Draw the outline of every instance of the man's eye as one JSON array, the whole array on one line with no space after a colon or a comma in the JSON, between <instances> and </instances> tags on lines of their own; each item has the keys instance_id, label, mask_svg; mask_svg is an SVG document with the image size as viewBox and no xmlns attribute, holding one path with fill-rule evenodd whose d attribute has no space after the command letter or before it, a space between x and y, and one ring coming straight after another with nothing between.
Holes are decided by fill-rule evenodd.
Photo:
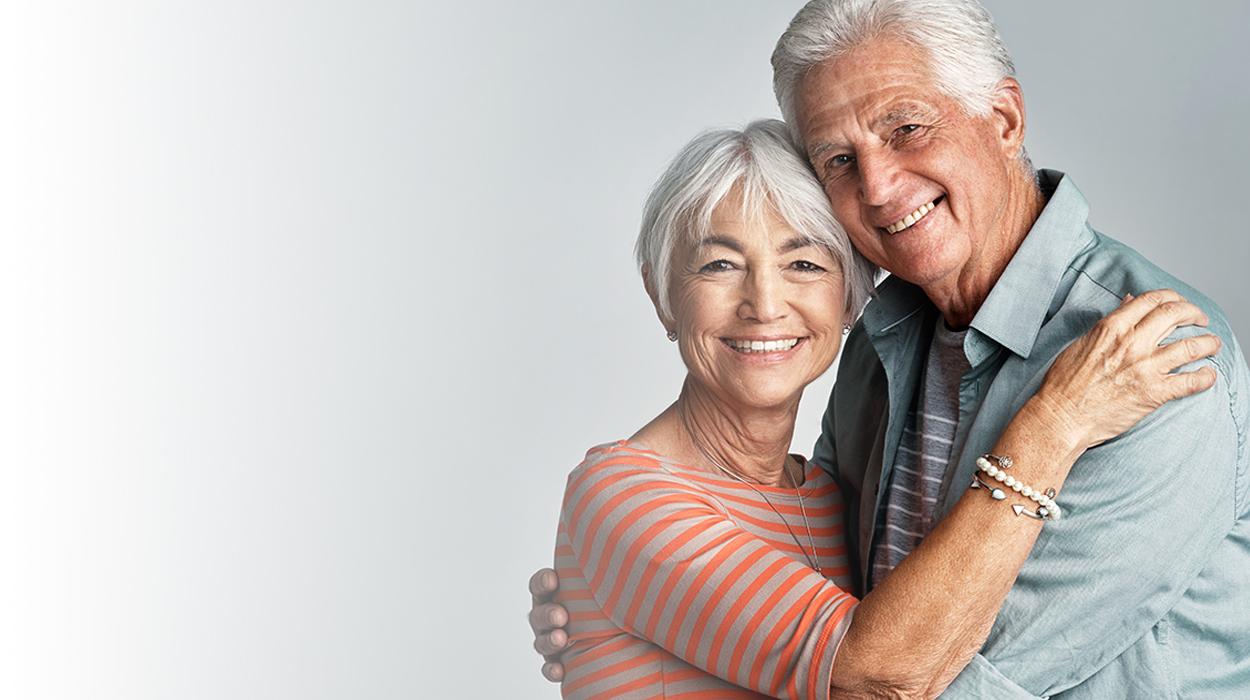
<instances>
[{"instance_id":1,"label":"man's eye","mask_svg":"<svg viewBox=\"0 0 1250 700\"><path fill-rule=\"evenodd\" d=\"M715 272L728 271L734 269L733 263L723 259L719 259L705 264L700 270L700 272Z\"/></svg>"},{"instance_id":2,"label":"man's eye","mask_svg":"<svg viewBox=\"0 0 1250 700\"><path fill-rule=\"evenodd\" d=\"M797 260L792 263L791 267L799 271L808 272L823 272L824 268L816 264L806 260Z\"/></svg>"},{"instance_id":3,"label":"man's eye","mask_svg":"<svg viewBox=\"0 0 1250 700\"><path fill-rule=\"evenodd\" d=\"M919 130L922 126L915 124L908 124L895 129L896 134L905 136Z\"/></svg>"},{"instance_id":4,"label":"man's eye","mask_svg":"<svg viewBox=\"0 0 1250 700\"><path fill-rule=\"evenodd\" d=\"M837 168L854 162L854 156L846 154L840 154L832 157L826 161L826 169Z\"/></svg>"}]
</instances>

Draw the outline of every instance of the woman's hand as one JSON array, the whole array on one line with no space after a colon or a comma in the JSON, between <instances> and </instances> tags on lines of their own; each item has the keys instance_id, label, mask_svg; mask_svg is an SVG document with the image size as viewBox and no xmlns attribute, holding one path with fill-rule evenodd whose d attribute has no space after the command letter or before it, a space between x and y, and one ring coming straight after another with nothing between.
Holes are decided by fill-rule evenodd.
<instances>
[{"instance_id":1,"label":"woman's hand","mask_svg":"<svg viewBox=\"0 0 1250 700\"><path fill-rule=\"evenodd\" d=\"M1180 326L1188 325L1207 326L1207 314L1174 291L1164 289L1147 292L1138 297L1126 296L1125 301L1059 355L1031 403L1049 415L1067 432L1077 450L1087 449L1119 435L1166 402L1200 392L1213 386L1216 380L1215 369L1207 365L1193 371L1172 373L1176 368L1217 353L1221 345L1219 337L1209 334L1193 336L1165 345L1158 344Z\"/></svg>"}]
</instances>

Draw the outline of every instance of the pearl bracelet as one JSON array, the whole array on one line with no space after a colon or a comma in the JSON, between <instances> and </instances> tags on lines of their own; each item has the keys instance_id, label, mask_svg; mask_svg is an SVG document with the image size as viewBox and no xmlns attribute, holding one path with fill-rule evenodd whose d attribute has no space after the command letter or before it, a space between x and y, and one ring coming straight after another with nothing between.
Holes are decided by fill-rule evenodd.
<instances>
[{"instance_id":1,"label":"pearl bracelet","mask_svg":"<svg viewBox=\"0 0 1250 700\"><path fill-rule=\"evenodd\" d=\"M978 469L1005 486L1038 504L1038 508L1036 512L1026 510L1024 506L1017 504L1012 507L1017 516L1023 515L1037 519L1050 520L1059 520L1062 516L1062 510L1053 499L1056 494L1053 488L1042 492L1024 484L1006 472L1013 464L1011 457L987 453L976 459ZM971 488L986 488L995 500L1003 500L1007 497L1005 491L986 483L974 474Z\"/></svg>"}]
</instances>

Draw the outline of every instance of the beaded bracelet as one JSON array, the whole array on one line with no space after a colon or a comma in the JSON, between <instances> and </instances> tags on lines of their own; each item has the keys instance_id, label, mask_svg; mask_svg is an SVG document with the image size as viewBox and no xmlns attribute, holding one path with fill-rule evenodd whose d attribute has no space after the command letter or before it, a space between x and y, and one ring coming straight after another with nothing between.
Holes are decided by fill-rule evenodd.
<instances>
[{"instance_id":1,"label":"beaded bracelet","mask_svg":"<svg viewBox=\"0 0 1250 700\"><path fill-rule=\"evenodd\" d=\"M1006 472L1013 464L1011 457L987 453L976 459L978 469L1010 489L1030 499L1039 505L1036 512L1027 510L1023 505L1013 503L1012 510L1018 516L1025 516L1041 520L1059 520L1062 516L1062 510L1053 499L1056 494L1054 488L1041 492L1024 484ZM987 489L994 500L1005 500L1006 494L1003 489L990 485L981 479L979 475L974 473L970 489Z\"/></svg>"}]
</instances>

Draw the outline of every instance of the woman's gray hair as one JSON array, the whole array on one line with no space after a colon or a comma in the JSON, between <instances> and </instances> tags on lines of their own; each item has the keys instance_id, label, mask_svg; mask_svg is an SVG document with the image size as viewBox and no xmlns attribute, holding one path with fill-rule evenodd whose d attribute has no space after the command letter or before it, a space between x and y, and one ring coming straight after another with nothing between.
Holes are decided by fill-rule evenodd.
<instances>
[{"instance_id":1,"label":"woman's gray hair","mask_svg":"<svg viewBox=\"0 0 1250 700\"><path fill-rule=\"evenodd\" d=\"M713 210L736 187L740 188L744 216L758 216L769 206L800 236L830 251L842 268L847 313L859 312L872 292L876 268L855 251L846 234L834 218L829 201L783 122L769 119L752 122L742 130L722 130L706 132L696 137L681 150L654 186L646 204L635 252L640 269L651 278L663 316L671 317L668 283L674 251L679 241L701 241L709 235Z\"/></svg>"},{"instance_id":2,"label":"woman's gray hair","mask_svg":"<svg viewBox=\"0 0 1250 700\"><path fill-rule=\"evenodd\" d=\"M778 42L772 56L775 92L784 120L797 129L795 102L798 82L811 67L841 55L879 36L896 36L928 52L938 89L958 101L969 115L983 115L989 112L994 89L1003 78L1015 75L1013 62L987 10L975 0L812 0L798 12Z\"/></svg>"}]
</instances>

